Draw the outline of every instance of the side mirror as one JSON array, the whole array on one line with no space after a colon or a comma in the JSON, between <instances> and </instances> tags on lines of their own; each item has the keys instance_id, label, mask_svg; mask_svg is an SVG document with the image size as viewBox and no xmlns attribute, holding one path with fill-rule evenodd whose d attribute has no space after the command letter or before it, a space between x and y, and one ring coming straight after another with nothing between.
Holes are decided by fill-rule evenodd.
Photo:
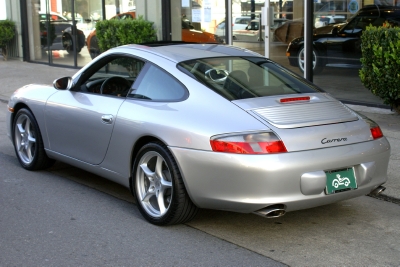
<instances>
[{"instance_id":1,"label":"side mirror","mask_svg":"<svg viewBox=\"0 0 400 267\"><path fill-rule=\"evenodd\" d=\"M72 86L72 78L70 77L61 77L63 78L56 79L53 83L54 88L58 90L69 90Z\"/></svg>"},{"instance_id":2,"label":"side mirror","mask_svg":"<svg viewBox=\"0 0 400 267\"><path fill-rule=\"evenodd\" d=\"M335 35L336 36L338 32L338 28L337 27L333 27L332 31L332 35Z\"/></svg>"}]
</instances>

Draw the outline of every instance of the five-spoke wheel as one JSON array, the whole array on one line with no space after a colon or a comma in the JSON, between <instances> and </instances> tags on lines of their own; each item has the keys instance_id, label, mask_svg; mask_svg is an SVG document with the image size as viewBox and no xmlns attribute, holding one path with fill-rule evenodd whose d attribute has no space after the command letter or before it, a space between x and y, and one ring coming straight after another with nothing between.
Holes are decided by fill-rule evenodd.
<instances>
[{"instance_id":1,"label":"five-spoke wheel","mask_svg":"<svg viewBox=\"0 0 400 267\"><path fill-rule=\"evenodd\" d=\"M29 110L25 109L20 109L17 113L14 120L13 127L14 147L19 161L24 168L29 170L33 170L42 169L48 167L54 163L54 161L48 158L44 150L43 143L40 135L40 131L36 121L32 114Z\"/></svg>"},{"instance_id":2,"label":"five-spoke wheel","mask_svg":"<svg viewBox=\"0 0 400 267\"><path fill-rule=\"evenodd\" d=\"M313 50L313 56L312 54L313 59L312 64L313 74L317 74L321 72L323 69L322 63L320 58L315 50ZM298 65L301 71L304 72L304 61L305 51L304 47L302 47L297 55Z\"/></svg>"},{"instance_id":3,"label":"five-spoke wheel","mask_svg":"<svg viewBox=\"0 0 400 267\"><path fill-rule=\"evenodd\" d=\"M143 216L150 222L157 225L163 225L181 223L188 221L196 215L197 211L197 207L193 204L188 196L182 180L182 178L176 163L172 156L170 151L162 144L157 142L144 145L139 152L135 162L132 175L135 195L138 203L138 207Z\"/></svg>"}]
</instances>

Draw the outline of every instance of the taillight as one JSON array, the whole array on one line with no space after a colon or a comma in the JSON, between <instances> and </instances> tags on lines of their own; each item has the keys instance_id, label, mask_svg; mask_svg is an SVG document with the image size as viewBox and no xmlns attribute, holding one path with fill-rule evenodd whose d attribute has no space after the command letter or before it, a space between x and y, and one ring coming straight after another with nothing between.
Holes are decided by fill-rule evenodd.
<instances>
[{"instance_id":1,"label":"taillight","mask_svg":"<svg viewBox=\"0 0 400 267\"><path fill-rule=\"evenodd\" d=\"M378 125L372 128L370 128L370 129L373 139L377 139L383 137L383 134L379 126Z\"/></svg>"},{"instance_id":2,"label":"taillight","mask_svg":"<svg viewBox=\"0 0 400 267\"><path fill-rule=\"evenodd\" d=\"M264 133L244 133L240 134L228 135L215 136L210 139L210 143L213 151L218 152L230 153L243 154L261 154L278 153L282 153L287 152L286 148L284 144L274 133L270 132L266 132Z\"/></svg>"},{"instance_id":3,"label":"taillight","mask_svg":"<svg viewBox=\"0 0 400 267\"><path fill-rule=\"evenodd\" d=\"M371 135L374 140L380 138L384 136L378 124L372 120L370 119L366 116L360 113L353 110L353 112L357 113L365 122L369 124Z\"/></svg>"},{"instance_id":4,"label":"taillight","mask_svg":"<svg viewBox=\"0 0 400 267\"><path fill-rule=\"evenodd\" d=\"M374 122L374 121L370 119L365 116L362 116L364 120L368 123L370 127L370 131L373 138L373 139L377 139L383 137L383 134L378 124Z\"/></svg>"}]
</instances>

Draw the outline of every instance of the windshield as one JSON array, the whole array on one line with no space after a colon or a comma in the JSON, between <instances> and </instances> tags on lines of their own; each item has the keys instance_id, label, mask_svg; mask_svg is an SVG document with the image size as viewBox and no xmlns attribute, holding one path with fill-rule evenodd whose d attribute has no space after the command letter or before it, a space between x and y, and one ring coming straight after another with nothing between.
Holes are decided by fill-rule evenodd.
<instances>
[{"instance_id":1,"label":"windshield","mask_svg":"<svg viewBox=\"0 0 400 267\"><path fill-rule=\"evenodd\" d=\"M177 67L192 77L226 98L230 100L234 100L259 97L281 95L289 94L310 93L316 92L321 90L312 84L270 61L259 57L222 57L218 58L209 58L199 59L182 62Z\"/></svg>"}]
</instances>

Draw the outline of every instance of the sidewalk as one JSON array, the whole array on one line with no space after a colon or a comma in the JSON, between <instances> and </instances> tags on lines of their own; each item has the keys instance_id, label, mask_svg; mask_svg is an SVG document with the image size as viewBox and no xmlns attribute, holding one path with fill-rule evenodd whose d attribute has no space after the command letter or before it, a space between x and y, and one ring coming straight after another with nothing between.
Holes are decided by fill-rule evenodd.
<instances>
[{"instance_id":1,"label":"sidewalk","mask_svg":"<svg viewBox=\"0 0 400 267\"><path fill-rule=\"evenodd\" d=\"M44 64L38 64L23 62L18 60L12 59L4 62L0 56L0 100L7 101L13 92L20 87L32 83L51 84L57 78L65 76L71 76L78 70L70 68L51 67ZM384 134L391 144L391 154L388 172L388 181L384 186L387 188L383 195L400 200L400 115L390 111L391 110L355 105L347 105L351 108L367 116L379 124Z\"/></svg>"}]
</instances>

